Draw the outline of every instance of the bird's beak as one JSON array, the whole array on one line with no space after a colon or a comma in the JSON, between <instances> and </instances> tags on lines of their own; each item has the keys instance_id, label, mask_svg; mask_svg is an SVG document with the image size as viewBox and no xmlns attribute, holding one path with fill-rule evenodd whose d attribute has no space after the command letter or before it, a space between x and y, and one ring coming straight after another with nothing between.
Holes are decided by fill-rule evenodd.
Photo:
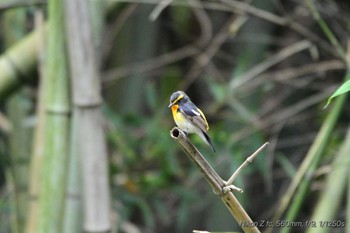
<instances>
[{"instance_id":1,"label":"bird's beak","mask_svg":"<svg viewBox=\"0 0 350 233\"><path fill-rule=\"evenodd\" d=\"M168 105L168 109L169 108L175 104L173 103L171 103Z\"/></svg>"}]
</instances>

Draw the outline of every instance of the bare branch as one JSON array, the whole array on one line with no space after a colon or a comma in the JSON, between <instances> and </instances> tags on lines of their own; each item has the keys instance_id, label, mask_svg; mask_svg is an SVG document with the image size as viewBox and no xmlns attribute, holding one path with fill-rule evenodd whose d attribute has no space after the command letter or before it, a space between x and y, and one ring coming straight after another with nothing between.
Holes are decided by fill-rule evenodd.
<instances>
[{"instance_id":1,"label":"bare branch","mask_svg":"<svg viewBox=\"0 0 350 233\"><path fill-rule=\"evenodd\" d=\"M309 41L305 40L304 40L297 42L283 49L274 55L267 59L250 69L245 73L241 75L241 76L231 80L229 84L230 89L231 91L236 88L239 87L245 83L249 82L249 81L269 68L278 63L293 55L306 49L310 48L311 45Z\"/></svg>"},{"instance_id":2,"label":"bare branch","mask_svg":"<svg viewBox=\"0 0 350 233\"><path fill-rule=\"evenodd\" d=\"M251 155L247 158L243 164L236 170L226 183L226 185L231 185L232 183L242 170L247 166L252 163L255 158L265 147L269 145L269 143L267 142L264 144L259 148Z\"/></svg>"},{"instance_id":3,"label":"bare branch","mask_svg":"<svg viewBox=\"0 0 350 233\"><path fill-rule=\"evenodd\" d=\"M211 186L215 193L219 194L220 197L233 216L239 224L243 231L247 233L256 233L260 232L246 212L231 191L224 192L224 188L227 187L225 181L222 180L216 172L205 159L201 153L197 149L189 140L185 133L175 126L170 133L171 137L179 144L181 148L188 156L194 164L198 167L205 178Z\"/></svg>"},{"instance_id":4,"label":"bare branch","mask_svg":"<svg viewBox=\"0 0 350 233\"><path fill-rule=\"evenodd\" d=\"M161 0L159 3L152 12L149 17L151 21L155 21L164 9L169 5L170 5L173 0Z\"/></svg>"}]
</instances>

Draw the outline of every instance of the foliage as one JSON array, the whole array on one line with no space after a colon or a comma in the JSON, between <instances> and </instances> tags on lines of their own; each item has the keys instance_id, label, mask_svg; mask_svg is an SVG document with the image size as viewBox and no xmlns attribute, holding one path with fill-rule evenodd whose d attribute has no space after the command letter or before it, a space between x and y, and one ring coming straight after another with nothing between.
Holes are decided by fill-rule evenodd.
<instances>
[{"instance_id":1,"label":"foliage","mask_svg":"<svg viewBox=\"0 0 350 233\"><path fill-rule=\"evenodd\" d=\"M350 91L350 74L349 72L346 78L346 81L330 96L325 107L326 108L331 102L334 98L344 94Z\"/></svg>"},{"instance_id":2,"label":"foliage","mask_svg":"<svg viewBox=\"0 0 350 233\"><path fill-rule=\"evenodd\" d=\"M244 189L244 194L235 194L254 221L283 220L290 217L290 221L304 222L317 215L318 197L327 192L329 167L340 163L335 156L343 144L350 117L346 94L349 90L347 50L349 38L350 6L348 1L241 1L231 0L209 1L158 1L152 0L142 1L112 1L106 12L105 27L96 51L100 60L104 123L107 142L113 226L120 232L189 232L196 228L217 231L240 231L239 226L233 221L225 208L216 198L199 173L169 136L169 132L174 125L170 111L167 107L171 93L177 90L184 90L206 115L210 125L209 133L217 150L216 155L195 135L189 136L221 177L228 177L246 157L266 141L270 141L270 147L260 155L238 178L235 185ZM0 87L0 95L6 103L5 97L19 85L27 85L28 76L39 80L38 75L44 71L47 64L43 63L40 72L33 75L22 62L31 60L31 68L38 63L37 52L21 49L23 53L14 57L22 57L15 67L19 68L20 78L10 82L18 71L9 66L4 73L8 87ZM8 176L1 172L0 217L5 219L0 222L1 231L10 229L8 222L16 213L7 203L16 193ZM13 117L5 110L5 121L0 117L0 162L1 170L6 170L12 165L7 161L14 156L10 153L6 125L6 117ZM39 35L45 36L44 32L38 32L33 20L34 7L22 5L27 12L28 29L36 30L31 34L38 41ZM26 101L36 106L40 101L38 93L42 86L32 85ZM345 200L342 199L333 218L343 222L347 221ZM32 111L23 117L25 122L35 119L40 122L38 115ZM24 43L23 48L34 49L32 43ZM273 231L270 227L264 226L260 230ZM47 6L36 3L44 12ZM5 55L0 57L0 63L7 60ZM341 181L348 183L348 177L341 177ZM328 98L328 103L335 102L323 110ZM7 32L1 29L1 40ZM345 228L338 228L339 232L345 232ZM290 205L283 202L288 197ZM31 144L33 137L26 137ZM340 189L344 194L350 190ZM280 216L274 216L278 209ZM26 67L24 74L21 67Z\"/></svg>"}]
</instances>

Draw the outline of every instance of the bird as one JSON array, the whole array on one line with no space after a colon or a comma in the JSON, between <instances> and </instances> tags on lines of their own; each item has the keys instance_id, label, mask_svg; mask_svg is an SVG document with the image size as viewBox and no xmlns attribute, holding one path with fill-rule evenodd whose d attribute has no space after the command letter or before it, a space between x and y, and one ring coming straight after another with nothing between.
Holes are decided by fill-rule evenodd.
<instances>
[{"instance_id":1,"label":"bird","mask_svg":"<svg viewBox=\"0 0 350 233\"><path fill-rule=\"evenodd\" d=\"M201 110L192 102L185 92L181 91L176 91L171 95L170 99L170 103L168 108L171 108L173 118L177 126L183 131L187 134L191 134L194 133L198 135L208 146L210 146L214 153L216 152L211 139L208 134L209 126L205 116Z\"/></svg>"}]
</instances>

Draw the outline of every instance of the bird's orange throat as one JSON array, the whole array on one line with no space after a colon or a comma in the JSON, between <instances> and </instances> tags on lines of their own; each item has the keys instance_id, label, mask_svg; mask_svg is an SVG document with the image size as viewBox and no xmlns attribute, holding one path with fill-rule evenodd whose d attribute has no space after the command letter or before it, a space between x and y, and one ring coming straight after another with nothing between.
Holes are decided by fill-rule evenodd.
<instances>
[{"instance_id":1,"label":"bird's orange throat","mask_svg":"<svg viewBox=\"0 0 350 233\"><path fill-rule=\"evenodd\" d=\"M176 113L178 109L179 108L177 104L173 105L171 107L173 113Z\"/></svg>"},{"instance_id":2,"label":"bird's orange throat","mask_svg":"<svg viewBox=\"0 0 350 233\"><path fill-rule=\"evenodd\" d=\"M172 112L172 114L174 118L174 120L177 119L177 116L176 116L179 106L176 104L171 106Z\"/></svg>"}]
</instances>

